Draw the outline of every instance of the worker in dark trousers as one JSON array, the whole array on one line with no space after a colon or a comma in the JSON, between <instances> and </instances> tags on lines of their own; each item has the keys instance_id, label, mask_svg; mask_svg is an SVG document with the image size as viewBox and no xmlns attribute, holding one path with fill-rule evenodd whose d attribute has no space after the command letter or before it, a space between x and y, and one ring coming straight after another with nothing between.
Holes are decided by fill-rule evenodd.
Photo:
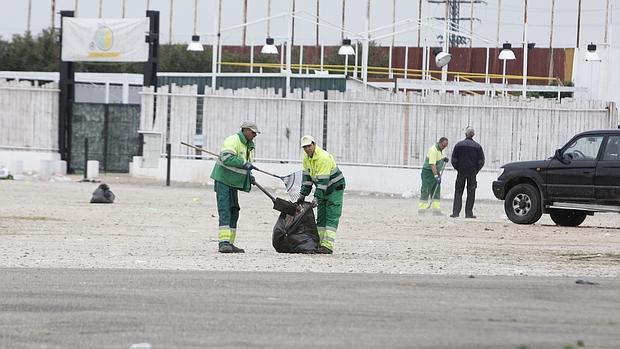
<instances>
[{"instance_id":1,"label":"worker in dark trousers","mask_svg":"<svg viewBox=\"0 0 620 349\"><path fill-rule=\"evenodd\" d=\"M467 187L467 196L465 210L465 218L477 218L473 213L473 209L475 200L475 193L477 186L477 182L476 177L478 172L483 168L485 161L484 153L480 144L473 140L476 131L471 127L467 127L465 131L466 138L456 144L453 150L451 159L453 168L457 171L457 177L455 185L455 192L453 204L453 213L449 216L455 218L459 216L462 206L462 197L465 186Z\"/></svg>"}]
</instances>

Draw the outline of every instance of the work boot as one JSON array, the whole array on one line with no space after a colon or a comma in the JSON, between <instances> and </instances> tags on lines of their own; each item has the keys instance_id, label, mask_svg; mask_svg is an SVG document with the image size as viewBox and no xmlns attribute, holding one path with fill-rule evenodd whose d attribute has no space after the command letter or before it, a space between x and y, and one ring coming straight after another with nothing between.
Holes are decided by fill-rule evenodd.
<instances>
[{"instance_id":1,"label":"work boot","mask_svg":"<svg viewBox=\"0 0 620 349\"><path fill-rule=\"evenodd\" d=\"M457 218L460 216L458 214L454 215L456 214L450 214L450 217L453 218Z\"/></svg>"},{"instance_id":2,"label":"work boot","mask_svg":"<svg viewBox=\"0 0 620 349\"><path fill-rule=\"evenodd\" d=\"M467 218L474 219L478 217L472 214L470 215L466 215L465 218Z\"/></svg>"},{"instance_id":3,"label":"work boot","mask_svg":"<svg viewBox=\"0 0 620 349\"><path fill-rule=\"evenodd\" d=\"M333 252L332 250L324 246L317 247L316 254L332 254Z\"/></svg>"},{"instance_id":4,"label":"work boot","mask_svg":"<svg viewBox=\"0 0 620 349\"><path fill-rule=\"evenodd\" d=\"M219 245L219 252L222 253L242 253L246 252L244 250L233 245L228 242L220 242Z\"/></svg>"},{"instance_id":5,"label":"work boot","mask_svg":"<svg viewBox=\"0 0 620 349\"><path fill-rule=\"evenodd\" d=\"M245 250L241 248L239 248L235 246L232 244L231 244L233 251L233 253L245 253Z\"/></svg>"}]
</instances>

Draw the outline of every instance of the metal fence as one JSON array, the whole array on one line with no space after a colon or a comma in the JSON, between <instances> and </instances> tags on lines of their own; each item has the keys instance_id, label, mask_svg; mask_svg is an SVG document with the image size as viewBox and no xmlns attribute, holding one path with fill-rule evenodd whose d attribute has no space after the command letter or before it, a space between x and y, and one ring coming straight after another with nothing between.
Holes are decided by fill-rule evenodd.
<instances>
[{"instance_id":1,"label":"metal fence","mask_svg":"<svg viewBox=\"0 0 620 349\"><path fill-rule=\"evenodd\" d=\"M618 124L618 115L614 104L597 101L564 99L560 102L548 99L492 98L481 96L465 96L449 94L436 94L423 97L413 93L394 93L382 91L348 92L330 91L326 94L320 91L296 90L286 98L282 98L281 92L273 89L259 89L219 90L214 94L197 94L196 85L180 87L174 85L161 88L156 95L150 87L143 91L140 131L162 133L162 153L166 142L171 142L173 155L192 156L195 152L180 145L180 141L201 143L206 148L218 152L224 138L237 131L242 121L247 119L256 121L262 132L256 140L258 158L277 161L300 160L299 138L305 134L310 134L334 155L339 163L402 167L421 166L428 148L442 136L447 136L452 144L463 138L465 126L473 126L477 131L476 139L484 146L487 159L487 168L497 168L506 162L548 157L577 132L593 129L616 128ZM197 120L197 105L203 106L201 120ZM200 121L202 133L195 137L196 125Z\"/></svg>"}]
</instances>

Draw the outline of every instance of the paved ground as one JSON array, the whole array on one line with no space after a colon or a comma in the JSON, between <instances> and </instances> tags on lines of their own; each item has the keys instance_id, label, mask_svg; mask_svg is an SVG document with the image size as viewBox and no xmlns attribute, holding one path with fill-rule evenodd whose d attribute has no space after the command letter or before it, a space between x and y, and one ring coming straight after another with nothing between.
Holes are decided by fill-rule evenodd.
<instances>
[{"instance_id":1,"label":"paved ground","mask_svg":"<svg viewBox=\"0 0 620 349\"><path fill-rule=\"evenodd\" d=\"M97 184L70 182L0 181L0 238L0 267L87 268L122 268L153 269L315 272L476 275L502 275L616 277L620 276L620 214L590 216L580 228L556 227L546 216L538 224L529 226L515 225L506 219L500 201L479 203L476 208L477 220L454 219L447 217L417 216L416 200L369 195L347 194L341 224L336 241L336 253L331 256L306 256L277 254L271 246L272 229L278 215L265 195L256 190L249 194L239 194L242 208L237 244L249 252L243 255L225 256L217 253L217 216L213 188L175 184L168 188L157 182L136 180L126 177L110 177L105 179L117 196L116 204L108 205L90 205L89 199ZM444 202L447 211L451 206L451 202Z\"/></svg>"},{"instance_id":2,"label":"paved ground","mask_svg":"<svg viewBox=\"0 0 620 349\"><path fill-rule=\"evenodd\" d=\"M620 320L620 279L596 279L597 285L580 285L571 278L509 277L477 277L410 275L312 273L204 272L123 270L0 269L0 348L130 348L132 344L147 343L153 348L177 348L236 347L267 348L281 347L300 348L559 348L584 344L586 348L618 348Z\"/></svg>"},{"instance_id":3,"label":"paved ground","mask_svg":"<svg viewBox=\"0 0 620 349\"><path fill-rule=\"evenodd\" d=\"M237 242L249 253L225 256L216 252L217 220L213 187L173 183L171 188L154 181L119 176L103 178L117 195L116 204L95 206L87 203L97 184L57 179L53 182L0 180L0 348L125 347L144 342L155 348L186 347L293 347L557 348L584 343L587 348L617 348L620 338L620 215L594 215L578 228L555 227L547 217L532 226L516 226L506 219L500 201L477 203L475 220L418 215L415 200L348 192L334 255L278 255L271 246L271 231L277 217L269 199L258 191L240 195L242 210ZM575 284L576 280L594 281L599 285ZM446 213L452 203L444 202Z\"/></svg>"}]
</instances>

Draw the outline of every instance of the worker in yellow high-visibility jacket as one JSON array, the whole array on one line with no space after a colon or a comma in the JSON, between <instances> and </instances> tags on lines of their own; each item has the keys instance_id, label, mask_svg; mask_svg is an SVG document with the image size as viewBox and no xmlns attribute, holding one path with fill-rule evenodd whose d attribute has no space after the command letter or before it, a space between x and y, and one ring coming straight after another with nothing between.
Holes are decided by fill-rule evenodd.
<instances>
[{"instance_id":1,"label":"worker in yellow high-visibility jacket","mask_svg":"<svg viewBox=\"0 0 620 349\"><path fill-rule=\"evenodd\" d=\"M304 150L303 161L303 173L302 186L298 202L303 202L306 196L310 194L313 184L316 186L314 196L317 203L317 227L320 239L320 245L316 252L322 254L332 254L334 249L334 244L337 230L342 211L345 182L344 176L337 166L332 155L318 146L312 136L306 135L301 138L301 146Z\"/></svg>"},{"instance_id":2,"label":"worker in yellow high-visibility jacket","mask_svg":"<svg viewBox=\"0 0 620 349\"><path fill-rule=\"evenodd\" d=\"M436 144L432 145L429 149L426 156L421 173L421 177L422 183L419 203L418 206L418 213L424 213L430 206L434 214L441 215L440 203L441 193L441 179L442 170L448 161L443 152L448 147L448 139L445 137L441 137Z\"/></svg>"}]
</instances>

